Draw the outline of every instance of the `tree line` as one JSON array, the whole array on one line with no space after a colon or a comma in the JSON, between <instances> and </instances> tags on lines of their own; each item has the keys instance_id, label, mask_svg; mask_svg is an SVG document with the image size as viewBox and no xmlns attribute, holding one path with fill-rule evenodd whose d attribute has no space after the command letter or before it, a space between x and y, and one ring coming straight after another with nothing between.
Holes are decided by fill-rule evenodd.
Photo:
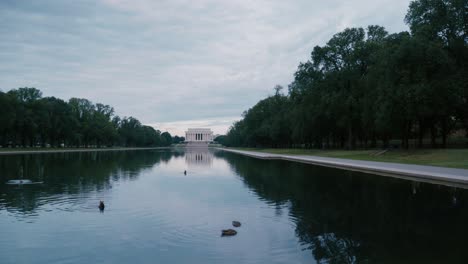
<instances>
[{"instance_id":1,"label":"tree line","mask_svg":"<svg viewBox=\"0 0 468 264\"><path fill-rule=\"evenodd\" d=\"M426 144L445 147L449 135L456 131L466 134L468 130L468 40L467 28L468 0L417 0L411 2L405 20L411 31L389 34L382 26L372 25L365 28L348 28L336 34L323 46L316 46L311 53L311 58L306 62L300 63L286 94L282 93L282 86L275 86L276 93L260 101L244 113L241 120L233 124L226 136L217 140L228 146L346 148L388 146L396 141L404 148L422 147Z\"/></svg>"},{"instance_id":2,"label":"tree line","mask_svg":"<svg viewBox=\"0 0 468 264\"><path fill-rule=\"evenodd\" d=\"M134 147L167 146L171 144L173 139L169 133L156 130L150 126L142 125L140 121L133 117L120 117L115 115L113 107L99 103L95 104L86 99L72 98L67 102L61 99L53 97L42 97L42 92L35 88L23 88L13 89L5 93L0 91L0 147L44 147L48 146L55 147L104 147L115 146Z\"/></svg>"}]
</instances>

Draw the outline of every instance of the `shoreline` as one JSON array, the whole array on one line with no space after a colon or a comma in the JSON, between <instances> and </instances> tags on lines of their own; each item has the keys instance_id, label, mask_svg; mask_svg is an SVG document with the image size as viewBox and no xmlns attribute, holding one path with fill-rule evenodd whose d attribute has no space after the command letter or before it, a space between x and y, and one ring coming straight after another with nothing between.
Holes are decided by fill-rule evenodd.
<instances>
[{"instance_id":1,"label":"shoreline","mask_svg":"<svg viewBox=\"0 0 468 264\"><path fill-rule=\"evenodd\" d=\"M468 169L468 148L448 149L412 149L404 150L398 149L394 150L390 149L367 149L353 150L331 149L324 150L314 149L302 149L280 148L229 148L232 149L259 152L274 154L292 155L296 156L299 155L346 159L367 161L384 162L406 164L422 165L453 168L462 169Z\"/></svg>"},{"instance_id":2,"label":"shoreline","mask_svg":"<svg viewBox=\"0 0 468 264\"><path fill-rule=\"evenodd\" d=\"M34 149L20 150L9 150L5 151L1 149L0 150L0 155L8 155L29 154L33 154L56 153L62 153L85 152L92 152L115 151L120 151L139 150L143 150L164 149L168 149L172 147L147 147L143 148L139 147L135 147L127 148L122 147L120 148L87 148L65 149L67 148L61 149L49 149L51 150L44 149L32 150Z\"/></svg>"},{"instance_id":3,"label":"shoreline","mask_svg":"<svg viewBox=\"0 0 468 264\"><path fill-rule=\"evenodd\" d=\"M408 180L424 182L468 189L468 169L461 169L442 167L385 162L368 161L347 159L323 157L308 155L289 155L231 149L219 148L221 150L255 158L267 160L282 160L302 163L339 169L355 171L371 174Z\"/></svg>"}]
</instances>

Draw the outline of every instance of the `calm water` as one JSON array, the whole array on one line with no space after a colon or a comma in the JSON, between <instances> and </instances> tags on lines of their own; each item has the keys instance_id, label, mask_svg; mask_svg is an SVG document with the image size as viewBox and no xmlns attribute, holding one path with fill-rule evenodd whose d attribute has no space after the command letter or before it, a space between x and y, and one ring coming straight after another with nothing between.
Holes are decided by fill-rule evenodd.
<instances>
[{"instance_id":1,"label":"calm water","mask_svg":"<svg viewBox=\"0 0 468 264\"><path fill-rule=\"evenodd\" d=\"M223 152L128 151L116 152L47 154L0 156L0 263L301 263L467 263L468 213L468 191L453 188L280 161L265 161ZM45 183L19 187L2 184L8 180L18 178L21 170L24 177ZM220 229L231 228L232 219L243 222L236 237L220 237ZM97 208L99 200L105 201L107 209L101 214Z\"/></svg>"}]
</instances>

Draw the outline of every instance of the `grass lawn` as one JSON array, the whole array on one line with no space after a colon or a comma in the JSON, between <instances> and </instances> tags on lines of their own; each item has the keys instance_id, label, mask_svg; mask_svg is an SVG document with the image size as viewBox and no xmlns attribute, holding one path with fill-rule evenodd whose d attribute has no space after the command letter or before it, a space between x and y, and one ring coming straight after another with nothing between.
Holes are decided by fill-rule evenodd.
<instances>
[{"instance_id":1,"label":"grass lawn","mask_svg":"<svg viewBox=\"0 0 468 264\"><path fill-rule=\"evenodd\" d=\"M391 150L379 155L374 154L380 151L376 150L357 150L353 151L339 150L316 150L294 149L271 149L249 148L239 148L237 149L279 154L298 155L310 155L327 157L373 161L390 162L412 164L437 166L468 169L468 149L433 149L411 150Z\"/></svg>"}]
</instances>

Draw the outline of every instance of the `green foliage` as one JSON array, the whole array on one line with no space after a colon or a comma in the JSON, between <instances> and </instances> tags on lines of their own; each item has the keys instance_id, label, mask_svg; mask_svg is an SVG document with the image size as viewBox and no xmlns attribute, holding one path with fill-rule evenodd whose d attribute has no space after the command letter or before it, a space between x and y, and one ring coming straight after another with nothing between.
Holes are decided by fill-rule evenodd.
<instances>
[{"instance_id":1,"label":"green foliage","mask_svg":"<svg viewBox=\"0 0 468 264\"><path fill-rule=\"evenodd\" d=\"M168 146L172 144L172 136L167 132L165 132L161 134L161 145L164 146Z\"/></svg>"},{"instance_id":2,"label":"green foliage","mask_svg":"<svg viewBox=\"0 0 468 264\"><path fill-rule=\"evenodd\" d=\"M173 138L172 136L172 143L174 144L178 144L185 141L185 137L174 136Z\"/></svg>"},{"instance_id":3,"label":"green foliage","mask_svg":"<svg viewBox=\"0 0 468 264\"><path fill-rule=\"evenodd\" d=\"M42 97L42 93L39 89L26 87L12 90L6 93L0 92L0 146L7 147L14 147L19 146L23 147L50 146L54 147L65 146L73 147L104 146L125 146L132 147L155 146L168 146L172 142L170 134L166 132L161 136L161 132L151 127L142 125L135 117L121 117L114 115L114 110L111 106L98 103L94 104L86 99L72 98L67 102L54 97Z\"/></svg>"},{"instance_id":4,"label":"green foliage","mask_svg":"<svg viewBox=\"0 0 468 264\"><path fill-rule=\"evenodd\" d=\"M243 119L233 124L223 142L228 146L273 147L340 148L353 149L359 144L364 147L375 147L380 141L382 146L388 147L392 139L398 139L403 148L409 148L409 142L417 141L416 146L421 148L426 138L430 138L430 143L434 148L439 140L439 146L446 146L448 135L456 129L468 129L468 41L466 17L468 5L465 0L418 0L411 3L405 19L411 29L411 33L405 32L389 35L383 27L372 25L367 28L348 28L336 34L323 46L314 47L309 61L300 63L286 95L280 95L281 87L275 87L275 95L262 100L243 114Z\"/></svg>"}]
</instances>

